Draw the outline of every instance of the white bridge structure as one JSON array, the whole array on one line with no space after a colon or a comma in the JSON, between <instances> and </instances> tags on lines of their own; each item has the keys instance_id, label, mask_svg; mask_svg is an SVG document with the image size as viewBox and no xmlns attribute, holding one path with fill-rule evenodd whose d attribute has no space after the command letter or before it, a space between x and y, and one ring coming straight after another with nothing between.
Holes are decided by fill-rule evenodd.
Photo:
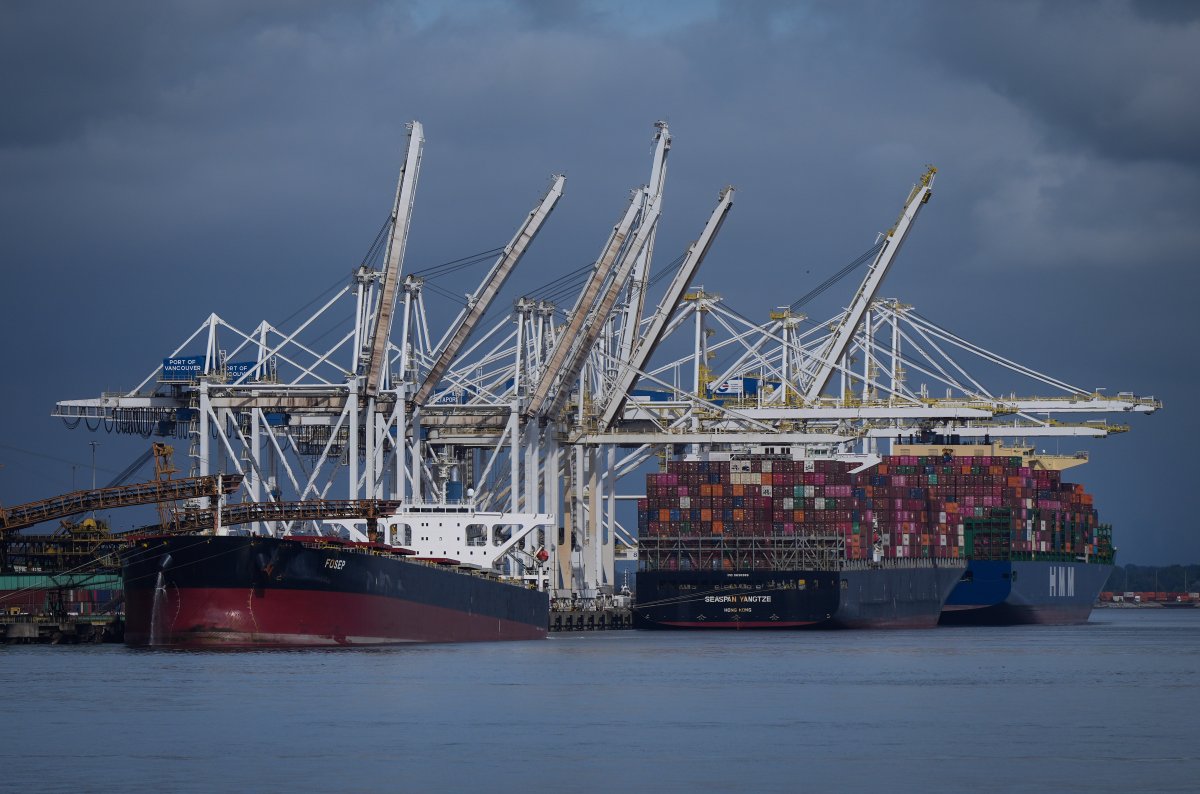
<instances>
[{"instance_id":1,"label":"white bridge structure","mask_svg":"<svg viewBox=\"0 0 1200 794\"><path fill-rule=\"evenodd\" d=\"M404 506L369 538L367 521L258 522L244 532L330 534L409 547L422 556L451 559L527 579L563 602L594 606L613 593L615 557L636 555L636 531L618 521L618 500L639 498L645 466L669 451L695 455L768 449L806 456L857 456L866 464L903 438L1025 439L1046 436L1103 436L1127 428L1107 421L1107 414L1150 413L1162 406L1152 398L1092 393L983 349L934 323L900 300L880 297L882 283L932 191L936 169L928 168L906 198L896 222L857 260L805 297L755 322L693 282L733 205L734 189L725 187L691 247L666 268L651 270L672 139L665 122L655 124L650 181L634 189L593 263L501 308L496 298L563 196L565 177L555 176L504 247L418 272L404 273L405 252L424 143L423 126L413 121L389 220L362 265L311 314L284 328L265 321L240 329L213 313L129 391L57 403L53 414L73 425L187 439L190 475L240 474L240 501L395 500ZM491 268L448 325L431 319L423 295L443 278L490 259ZM813 322L799 311L806 302L861 265L865 276L844 312ZM655 360L672 335L690 336L690 352L673 360ZM349 305L354 320L338 323ZM1016 396L1018 387L1043 396Z\"/></svg>"}]
</instances>

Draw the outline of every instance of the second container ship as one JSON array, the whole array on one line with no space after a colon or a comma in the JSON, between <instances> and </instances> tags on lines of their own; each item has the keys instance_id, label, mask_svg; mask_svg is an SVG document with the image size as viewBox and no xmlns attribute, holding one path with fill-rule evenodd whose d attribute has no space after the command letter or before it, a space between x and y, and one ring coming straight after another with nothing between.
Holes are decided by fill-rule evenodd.
<instances>
[{"instance_id":1,"label":"second container ship","mask_svg":"<svg viewBox=\"0 0 1200 794\"><path fill-rule=\"evenodd\" d=\"M783 455L731 455L726 460L669 461L665 472L648 475L647 498L639 504L639 566L634 628L659 629L719 628L738 629L929 627L936 625L945 601L967 566L949 525L935 526L922 522L912 501L892 496L890 487L865 485L855 463L836 460L795 460Z\"/></svg>"}]
</instances>

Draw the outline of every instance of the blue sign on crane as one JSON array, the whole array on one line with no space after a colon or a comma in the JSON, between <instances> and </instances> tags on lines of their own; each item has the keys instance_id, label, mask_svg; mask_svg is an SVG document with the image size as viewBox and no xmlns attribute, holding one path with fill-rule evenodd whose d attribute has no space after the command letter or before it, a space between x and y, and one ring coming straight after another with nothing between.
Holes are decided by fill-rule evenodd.
<instances>
[{"instance_id":1,"label":"blue sign on crane","mask_svg":"<svg viewBox=\"0 0 1200 794\"><path fill-rule=\"evenodd\" d=\"M169 381L190 382L198 380L204 372L205 355L200 356L172 357L163 359L162 372L162 381Z\"/></svg>"}]
</instances>

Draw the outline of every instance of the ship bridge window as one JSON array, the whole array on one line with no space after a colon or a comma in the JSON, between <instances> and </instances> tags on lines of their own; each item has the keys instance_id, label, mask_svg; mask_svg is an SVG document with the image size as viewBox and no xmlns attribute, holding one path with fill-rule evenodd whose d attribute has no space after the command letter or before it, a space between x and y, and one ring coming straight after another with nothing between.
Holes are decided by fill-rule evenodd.
<instances>
[{"instance_id":1,"label":"ship bridge window","mask_svg":"<svg viewBox=\"0 0 1200 794\"><path fill-rule=\"evenodd\" d=\"M465 541L467 546L485 546L487 541L487 529L485 525L481 524L470 524L465 527Z\"/></svg>"}]
</instances>

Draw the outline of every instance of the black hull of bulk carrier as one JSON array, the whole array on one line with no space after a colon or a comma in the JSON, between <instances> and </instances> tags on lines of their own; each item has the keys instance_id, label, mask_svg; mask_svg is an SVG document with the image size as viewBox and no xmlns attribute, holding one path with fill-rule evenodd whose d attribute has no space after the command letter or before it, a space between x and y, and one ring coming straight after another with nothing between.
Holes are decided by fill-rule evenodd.
<instances>
[{"instance_id":1,"label":"black hull of bulk carrier","mask_svg":"<svg viewBox=\"0 0 1200 794\"><path fill-rule=\"evenodd\" d=\"M1092 609L1113 568L1110 564L1051 561L986 561L972 560L964 577L949 597L939 620L939 625L1067 625L1085 623L1089 620Z\"/></svg>"},{"instance_id":2,"label":"black hull of bulk carrier","mask_svg":"<svg viewBox=\"0 0 1200 794\"><path fill-rule=\"evenodd\" d=\"M963 567L948 560L944 566L889 565L857 567L839 571L814 570L686 571L654 571L637 573L637 602L633 609L633 626L638 629L745 629L924 628L936 625L945 599L961 577Z\"/></svg>"},{"instance_id":3,"label":"black hull of bulk carrier","mask_svg":"<svg viewBox=\"0 0 1200 794\"><path fill-rule=\"evenodd\" d=\"M455 642L535 639L547 637L549 600L545 593L447 567L405 560L400 556L347 546L318 546L293 540L258 537L176 536L142 539L121 554L126 606L125 644L135 647L189 648L206 647L241 648L376 645L415 642Z\"/></svg>"}]
</instances>

